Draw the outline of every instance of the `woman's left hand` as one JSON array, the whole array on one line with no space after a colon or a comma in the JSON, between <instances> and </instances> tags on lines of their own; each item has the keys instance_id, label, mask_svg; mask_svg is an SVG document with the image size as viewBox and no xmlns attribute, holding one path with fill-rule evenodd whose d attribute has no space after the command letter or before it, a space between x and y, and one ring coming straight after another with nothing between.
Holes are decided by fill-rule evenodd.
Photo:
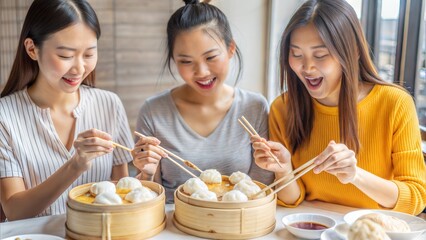
<instances>
[{"instance_id":1,"label":"woman's left hand","mask_svg":"<svg viewBox=\"0 0 426 240\"><path fill-rule=\"evenodd\" d=\"M357 173L357 160L354 151L350 150L345 144L337 143L331 141L324 151L319 155L315 161L316 166L313 171L316 175L324 171L331 174L336 176L340 182L344 184L351 183L355 180Z\"/></svg>"}]
</instances>

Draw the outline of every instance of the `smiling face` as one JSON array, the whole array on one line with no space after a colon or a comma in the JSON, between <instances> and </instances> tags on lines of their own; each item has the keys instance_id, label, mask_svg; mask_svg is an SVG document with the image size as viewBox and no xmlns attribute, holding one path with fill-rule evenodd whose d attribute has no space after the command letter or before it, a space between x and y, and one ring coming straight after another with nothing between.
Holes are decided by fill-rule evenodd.
<instances>
[{"instance_id":1,"label":"smiling face","mask_svg":"<svg viewBox=\"0 0 426 240\"><path fill-rule=\"evenodd\" d=\"M338 60L330 53L313 24L308 24L308 25L295 29L292 33L290 39L289 63L291 68L297 75L299 79L304 85L311 96L321 103L328 106L337 106L338 102L342 76L342 68Z\"/></svg>"},{"instance_id":2,"label":"smiling face","mask_svg":"<svg viewBox=\"0 0 426 240\"><path fill-rule=\"evenodd\" d=\"M55 33L50 36L43 44L41 48L34 47L33 55L30 50L29 55L35 60L37 60L39 67L39 73L36 80L36 84L45 88L68 93L75 92L83 81L95 68L97 61L97 40L95 32L84 24L80 22ZM29 39L25 41L33 41Z\"/></svg>"},{"instance_id":3,"label":"smiling face","mask_svg":"<svg viewBox=\"0 0 426 240\"><path fill-rule=\"evenodd\" d=\"M173 50L173 57L180 75L186 83L195 91L202 95L209 95L217 92L223 85L228 73L230 60L232 57L236 46L232 43L228 50L223 40L219 39L215 34L210 34L201 27L191 30L182 32L176 37Z\"/></svg>"}]
</instances>

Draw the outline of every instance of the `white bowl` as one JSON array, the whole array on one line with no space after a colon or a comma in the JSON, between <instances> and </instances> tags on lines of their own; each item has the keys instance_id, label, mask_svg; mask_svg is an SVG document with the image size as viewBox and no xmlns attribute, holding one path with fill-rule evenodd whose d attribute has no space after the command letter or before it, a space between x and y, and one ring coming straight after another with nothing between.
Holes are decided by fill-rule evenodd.
<instances>
[{"instance_id":1,"label":"white bowl","mask_svg":"<svg viewBox=\"0 0 426 240\"><path fill-rule=\"evenodd\" d=\"M321 233L328 229L335 227L336 223L337 222L333 219L324 215L317 214L311 213L300 213L296 214L293 214L285 216L282 219L283 224L289 232L298 237L308 239L320 239ZM317 223L326 226L327 228L319 230L305 229L292 226L292 224L301 222L306 222Z\"/></svg>"},{"instance_id":2,"label":"white bowl","mask_svg":"<svg viewBox=\"0 0 426 240\"><path fill-rule=\"evenodd\" d=\"M410 240L415 239L419 236L426 231L426 221L420 218L404 213L394 211L386 210L358 210L349 213L344 216L344 220L347 224L351 225L360 217L366 214L373 213L380 213L399 218L400 219L406 221L410 228L412 232L392 232L386 231L386 234L393 240Z\"/></svg>"}]
</instances>

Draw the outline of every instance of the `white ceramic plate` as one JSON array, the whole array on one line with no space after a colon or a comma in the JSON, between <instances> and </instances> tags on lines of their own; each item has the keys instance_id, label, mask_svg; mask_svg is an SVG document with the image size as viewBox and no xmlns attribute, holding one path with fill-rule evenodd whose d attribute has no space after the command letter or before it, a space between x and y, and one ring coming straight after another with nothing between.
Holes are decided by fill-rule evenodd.
<instances>
[{"instance_id":1,"label":"white ceramic plate","mask_svg":"<svg viewBox=\"0 0 426 240\"><path fill-rule=\"evenodd\" d=\"M399 218L400 219L406 221L412 231L407 233L395 232L386 232L389 237L393 240L410 240L415 239L419 236L426 231L426 221L420 218L407 214L399 212L386 210L359 210L348 213L344 217L344 221L350 225L354 222L360 217L366 214L373 213L380 213Z\"/></svg>"},{"instance_id":2,"label":"white ceramic plate","mask_svg":"<svg viewBox=\"0 0 426 240\"><path fill-rule=\"evenodd\" d=\"M64 240L66 239L57 236L44 234L25 234L21 235L18 235L10 237L1 240L14 240L18 239L23 240Z\"/></svg>"},{"instance_id":3,"label":"white ceramic plate","mask_svg":"<svg viewBox=\"0 0 426 240\"><path fill-rule=\"evenodd\" d=\"M338 225L333 229L328 229L321 234L321 240L347 240L347 232L349 227L350 226L345 223L342 223Z\"/></svg>"}]
</instances>

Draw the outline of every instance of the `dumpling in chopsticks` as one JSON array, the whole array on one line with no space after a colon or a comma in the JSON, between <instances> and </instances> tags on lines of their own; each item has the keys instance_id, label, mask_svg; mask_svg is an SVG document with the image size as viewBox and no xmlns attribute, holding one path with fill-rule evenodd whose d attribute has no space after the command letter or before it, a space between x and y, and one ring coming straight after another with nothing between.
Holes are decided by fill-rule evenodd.
<instances>
[{"instance_id":1,"label":"dumpling in chopsticks","mask_svg":"<svg viewBox=\"0 0 426 240\"><path fill-rule=\"evenodd\" d=\"M189 178L184 184L183 188L184 192L190 195L191 195L198 190L204 190L208 191L208 188L205 182L198 178Z\"/></svg>"},{"instance_id":2,"label":"dumpling in chopsticks","mask_svg":"<svg viewBox=\"0 0 426 240\"><path fill-rule=\"evenodd\" d=\"M92 196L96 196L100 194L105 192L114 193L116 192L116 187L114 183L107 181L103 181L101 182L95 183L91 185L90 190L90 192Z\"/></svg>"},{"instance_id":3,"label":"dumpling in chopsticks","mask_svg":"<svg viewBox=\"0 0 426 240\"><path fill-rule=\"evenodd\" d=\"M134 189L125 196L125 200L126 200L133 203L145 202L153 199L158 196L158 194L150 189L145 187L139 187L141 188L136 188Z\"/></svg>"},{"instance_id":4,"label":"dumpling in chopsticks","mask_svg":"<svg viewBox=\"0 0 426 240\"><path fill-rule=\"evenodd\" d=\"M229 176L229 181L233 184L235 185L236 184L242 180L252 180L248 175L239 171L232 173L230 177Z\"/></svg>"},{"instance_id":5,"label":"dumpling in chopsticks","mask_svg":"<svg viewBox=\"0 0 426 240\"><path fill-rule=\"evenodd\" d=\"M405 221L395 217L379 213L372 213L361 216L359 219L369 219L378 224L386 231L395 232L409 232L411 231L409 225Z\"/></svg>"},{"instance_id":6,"label":"dumpling in chopsticks","mask_svg":"<svg viewBox=\"0 0 426 240\"><path fill-rule=\"evenodd\" d=\"M348 240L367 240L365 239L372 240L390 240L390 239L387 235L382 227L378 224L369 219L362 219L355 221L351 226L348 233Z\"/></svg>"},{"instance_id":7,"label":"dumpling in chopsticks","mask_svg":"<svg viewBox=\"0 0 426 240\"><path fill-rule=\"evenodd\" d=\"M200 179L204 182L210 184L220 184L222 181L222 177L220 173L215 169L208 169L204 171L200 174Z\"/></svg>"},{"instance_id":8,"label":"dumpling in chopsticks","mask_svg":"<svg viewBox=\"0 0 426 240\"><path fill-rule=\"evenodd\" d=\"M207 190L198 190L192 194L191 195L192 198L200 199L202 200L213 201L217 201L217 197L215 193Z\"/></svg>"},{"instance_id":9,"label":"dumpling in chopsticks","mask_svg":"<svg viewBox=\"0 0 426 240\"><path fill-rule=\"evenodd\" d=\"M118 194L109 192L105 192L96 196L94 203L109 205L113 205L122 204L122 200L120 196Z\"/></svg>"},{"instance_id":10,"label":"dumpling in chopsticks","mask_svg":"<svg viewBox=\"0 0 426 240\"><path fill-rule=\"evenodd\" d=\"M222 200L222 201L227 202L244 202L248 201L248 197L245 194L238 190L231 190L223 195Z\"/></svg>"},{"instance_id":11,"label":"dumpling in chopsticks","mask_svg":"<svg viewBox=\"0 0 426 240\"><path fill-rule=\"evenodd\" d=\"M234 190L238 190L242 192L249 198L253 197L254 195L260 191L261 191L260 187L252 181L250 180L242 180L234 186ZM265 192L261 194L256 197L259 198L266 196Z\"/></svg>"},{"instance_id":12,"label":"dumpling in chopsticks","mask_svg":"<svg viewBox=\"0 0 426 240\"><path fill-rule=\"evenodd\" d=\"M118 193L127 193L137 188L142 187L142 183L138 179L131 177L122 177L118 182L116 187Z\"/></svg>"}]
</instances>

